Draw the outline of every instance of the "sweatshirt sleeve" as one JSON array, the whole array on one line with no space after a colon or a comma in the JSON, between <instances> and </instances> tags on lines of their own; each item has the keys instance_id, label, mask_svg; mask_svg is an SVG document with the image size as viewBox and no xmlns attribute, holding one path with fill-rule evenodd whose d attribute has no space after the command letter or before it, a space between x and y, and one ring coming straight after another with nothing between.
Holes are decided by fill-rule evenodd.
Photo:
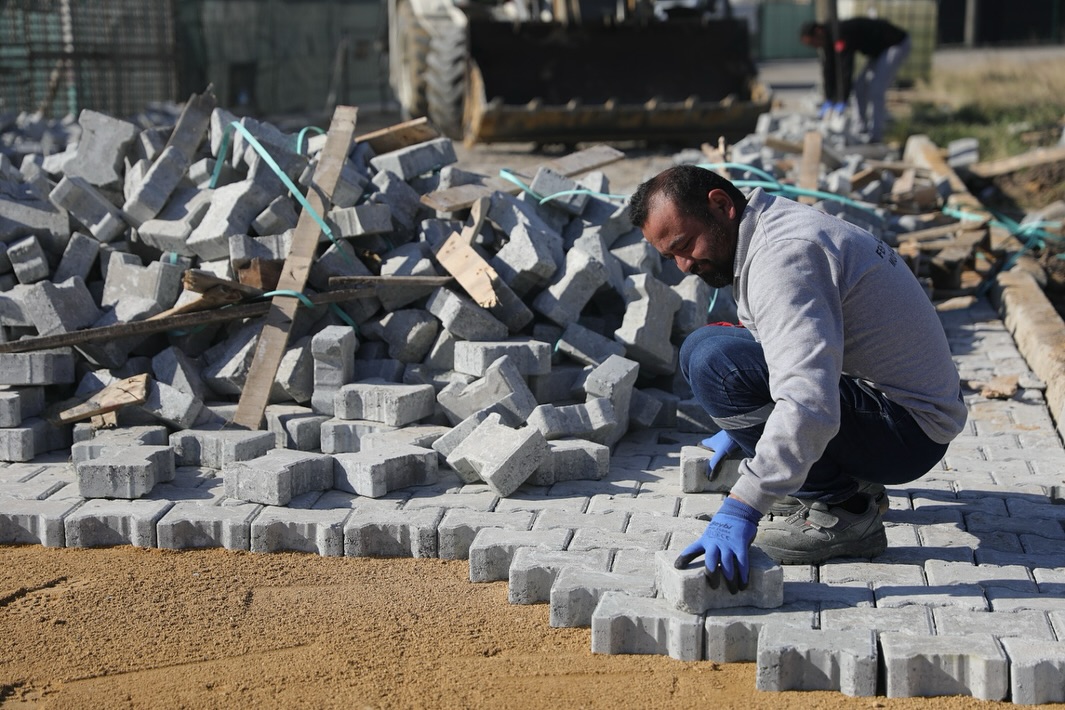
<instances>
[{"instance_id":1,"label":"sweatshirt sleeve","mask_svg":"<svg viewBox=\"0 0 1065 710\"><path fill-rule=\"evenodd\" d=\"M844 334L839 264L832 254L800 236L776 241L772 249L766 248L751 256L751 269L760 276L748 286L748 307L766 357L773 407L753 456L741 463L741 477L731 492L764 514L777 499L800 489L813 463L817 461L840 426L839 384L842 371Z\"/></svg>"}]
</instances>

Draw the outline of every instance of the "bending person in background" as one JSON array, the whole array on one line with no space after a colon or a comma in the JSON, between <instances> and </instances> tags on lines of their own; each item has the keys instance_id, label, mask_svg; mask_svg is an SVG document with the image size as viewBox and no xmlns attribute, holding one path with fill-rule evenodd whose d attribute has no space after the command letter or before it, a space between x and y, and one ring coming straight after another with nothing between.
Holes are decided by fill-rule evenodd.
<instances>
[{"instance_id":1,"label":"bending person in background","mask_svg":"<svg viewBox=\"0 0 1065 710\"><path fill-rule=\"evenodd\" d=\"M703 554L712 585L723 576L733 591L747 583L751 542L784 564L815 564L834 557L876 557L887 545L882 515L888 506L883 484L906 484L924 475L939 462L967 419L958 373L939 316L914 274L892 248L865 230L808 206L757 189L747 197L728 180L704 168L681 164L640 185L630 200L631 219L660 254L716 288L732 284L741 327L709 325L692 332L681 346L680 367L698 402L744 453L739 479L701 537L683 552L677 563L683 566Z\"/></svg>"},{"instance_id":2,"label":"bending person in background","mask_svg":"<svg viewBox=\"0 0 1065 710\"><path fill-rule=\"evenodd\" d=\"M830 111L844 112L853 87L862 129L875 144L882 141L887 118L886 93L893 83L900 67L911 51L911 39L906 31L883 19L860 17L838 22L838 39L832 36L831 28L824 23L808 22L801 27L800 38L803 44L818 49L822 65L825 99L820 111L821 118ZM869 58L857 78L853 78L856 52ZM840 61L841 71L837 73L836 61ZM841 77L842 85L836 80Z\"/></svg>"}]
</instances>

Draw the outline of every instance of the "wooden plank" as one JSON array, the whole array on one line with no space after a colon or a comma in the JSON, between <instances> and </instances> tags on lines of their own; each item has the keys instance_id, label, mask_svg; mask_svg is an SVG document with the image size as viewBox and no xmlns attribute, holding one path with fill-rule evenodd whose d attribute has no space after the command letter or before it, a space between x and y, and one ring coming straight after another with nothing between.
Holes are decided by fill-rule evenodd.
<instances>
[{"instance_id":1,"label":"wooden plank","mask_svg":"<svg viewBox=\"0 0 1065 710\"><path fill-rule=\"evenodd\" d=\"M66 424L117 411L126 406L145 403L148 392L148 374L139 374L110 384L81 403L58 412L54 417L46 417L58 424Z\"/></svg>"},{"instance_id":2,"label":"wooden plank","mask_svg":"<svg viewBox=\"0 0 1065 710\"><path fill-rule=\"evenodd\" d=\"M968 166L967 170L974 175L983 178L993 178L1029 168L1058 163L1065 162L1065 146L1049 148L1039 148L1019 155L997 160L985 161Z\"/></svg>"},{"instance_id":3,"label":"wooden plank","mask_svg":"<svg viewBox=\"0 0 1065 710\"><path fill-rule=\"evenodd\" d=\"M808 131L804 138L798 185L801 189L812 190L817 190L821 162L823 138L819 131ZM810 196L799 196L799 202L811 205L817 202L817 198Z\"/></svg>"},{"instance_id":4,"label":"wooden plank","mask_svg":"<svg viewBox=\"0 0 1065 710\"><path fill-rule=\"evenodd\" d=\"M482 185L462 185L426 194L421 197L421 202L434 210L450 213L468 209L479 199L491 196L493 192L500 191L515 194L520 191L520 187L509 181L498 178L491 178ZM609 146L599 145L576 152L552 162L544 163L548 167L566 176L571 177L607 165L623 158L625 153ZM527 184L531 181L532 177L514 173Z\"/></svg>"},{"instance_id":5,"label":"wooden plank","mask_svg":"<svg viewBox=\"0 0 1065 710\"><path fill-rule=\"evenodd\" d=\"M354 140L358 143L368 143L377 155L396 150L440 137L440 133L429 123L427 118L421 117L404 122L359 136Z\"/></svg>"},{"instance_id":6,"label":"wooden plank","mask_svg":"<svg viewBox=\"0 0 1065 710\"><path fill-rule=\"evenodd\" d=\"M448 276L334 276L329 279L329 286L336 288L345 287L368 286L389 287L393 286L416 287L422 286L431 287L436 287L444 285L452 281L454 277Z\"/></svg>"},{"instance_id":7,"label":"wooden plank","mask_svg":"<svg viewBox=\"0 0 1065 710\"><path fill-rule=\"evenodd\" d=\"M287 346L290 329L300 302L295 296L274 296L258 340L249 371L233 420L234 425L253 430L259 429L278 368ZM357 108L348 106L338 106L333 116L324 147L320 155L311 186L307 193L307 201L317 214L324 215L352 144L357 114ZM321 228L308 209L303 209L293 235L291 246L277 287L279 291L302 292L312 265L321 232Z\"/></svg>"},{"instance_id":8,"label":"wooden plank","mask_svg":"<svg viewBox=\"0 0 1065 710\"><path fill-rule=\"evenodd\" d=\"M264 301L230 306L213 310L179 314L156 320L149 319L51 335L31 337L0 344L0 353L30 352L112 340L127 337L153 334L170 330L183 330L202 325L260 316L269 313L272 303ZM376 288L366 287L314 294L309 297L313 304L318 305L374 297Z\"/></svg>"},{"instance_id":9,"label":"wooden plank","mask_svg":"<svg viewBox=\"0 0 1065 710\"><path fill-rule=\"evenodd\" d=\"M499 278L497 272L472 248L472 239L479 230L483 222L488 200L482 199L474 203L472 214L473 219L471 224L466 226L462 232L454 232L436 252L437 260L458 282L476 303L485 308L492 308L500 303L492 283Z\"/></svg>"},{"instance_id":10,"label":"wooden plank","mask_svg":"<svg viewBox=\"0 0 1065 710\"><path fill-rule=\"evenodd\" d=\"M246 297L257 297L262 295L262 290L239 282L221 278L206 271L195 269L189 269L183 273L183 287L187 290L200 293L205 293L220 287L240 293Z\"/></svg>"},{"instance_id":11,"label":"wooden plank","mask_svg":"<svg viewBox=\"0 0 1065 710\"><path fill-rule=\"evenodd\" d=\"M947 179L952 193L948 199L948 205L957 206L970 211L986 213L986 210L978 199L969 192L967 186L947 163L936 144L924 135L912 135L907 140L903 155L904 161L912 163L929 170L936 179Z\"/></svg>"}]
</instances>

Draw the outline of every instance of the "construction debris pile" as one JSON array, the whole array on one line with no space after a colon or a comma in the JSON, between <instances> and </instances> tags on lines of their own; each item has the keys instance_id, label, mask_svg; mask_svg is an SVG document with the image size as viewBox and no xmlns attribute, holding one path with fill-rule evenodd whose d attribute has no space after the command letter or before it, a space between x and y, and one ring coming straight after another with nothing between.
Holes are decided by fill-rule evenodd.
<instances>
[{"instance_id":1,"label":"construction debris pile","mask_svg":"<svg viewBox=\"0 0 1065 710\"><path fill-rule=\"evenodd\" d=\"M628 220L626 207L595 168L623 157L611 148L595 147L543 166L524 187L460 169L450 141L422 125L378 132L327 154L329 135L295 136L247 118L238 121L207 94L192 97L175 122L148 128L90 111L57 127L72 138L63 151L37 152L62 145L62 137L29 123L5 135L2 171L0 301L0 384L4 384L0 460L18 462L72 446L81 497L135 499L174 477L177 466L203 466L225 471L227 496L277 506L304 492L332 488L372 497L437 480L441 465L506 497L523 485L600 478L608 472L610 450L631 428L676 427L689 431L713 430L676 371L677 344L706 321L713 289L660 258ZM815 203L821 190L849 198L818 203L897 246L933 292L961 292L963 263L988 236L987 222L943 218L937 206L967 192L931 143L911 140L902 163L845 152L846 132L813 132L806 116L765 114L757 132L735 145L675 159L711 162L713 168L808 189L799 199ZM254 373L253 364L272 352L275 365ZM326 195L320 177L334 162ZM276 327L277 303L291 304ZM318 213L298 192L321 200Z\"/></svg>"}]
</instances>

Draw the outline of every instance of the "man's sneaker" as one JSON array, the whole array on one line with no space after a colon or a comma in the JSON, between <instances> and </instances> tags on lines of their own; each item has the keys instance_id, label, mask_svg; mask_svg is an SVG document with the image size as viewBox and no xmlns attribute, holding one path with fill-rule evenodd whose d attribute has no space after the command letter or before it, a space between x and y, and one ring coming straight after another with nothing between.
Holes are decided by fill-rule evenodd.
<instances>
[{"instance_id":1,"label":"man's sneaker","mask_svg":"<svg viewBox=\"0 0 1065 710\"><path fill-rule=\"evenodd\" d=\"M809 503L793 496L786 496L773 504L768 513L775 518L785 518L809 506ZM885 489L882 484L870 482L860 481L858 492L872 496L876 502L881 515L885 514L891 505Z\"/></svg>"},{"instance_id":2,"label":"man's sneaker","mask_svg":"<svg viewBox=\"0 0 1065 710\"><path fill-rule=\"evenodd\" d=\"M776 562L783 564L816 564L835 557L852 557L871 558L883 553L887 546L886 535L878 505L872 496L866 496L867 505L861 513L851 513L839 506L829 506L821 502L815 502L808 508L804 507L786 518L774 518L763 521L758 530L754 543Z\"/></svg>"}]
</instances>

